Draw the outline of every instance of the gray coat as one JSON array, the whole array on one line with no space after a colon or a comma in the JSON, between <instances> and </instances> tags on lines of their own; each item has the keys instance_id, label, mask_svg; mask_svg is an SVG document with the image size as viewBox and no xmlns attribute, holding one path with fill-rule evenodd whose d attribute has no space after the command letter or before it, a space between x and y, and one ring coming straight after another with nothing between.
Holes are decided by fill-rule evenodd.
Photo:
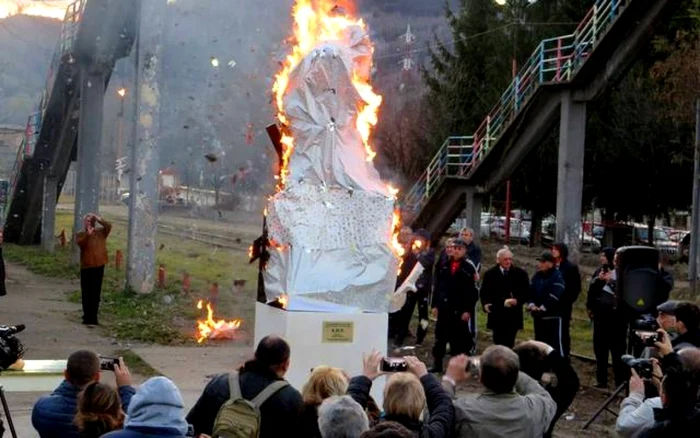
<instances>
[{"instance_id":1,"label":"gray coat","mask_svg":"<svg viewBox=\"0 0 700 438\"><path fill-rule=\"evenodd\" d=\"M557 409L557 405L546 390L536 381L521 372L518 378L514 391L504 394L497 394L487 390L480 394L470 394L454 401L456 414L455 429L455 436L461 438L533 438L542 437L548 429ZM454 398L455 388L448 384L442 385Z\"/></svg>"}]
</instances>

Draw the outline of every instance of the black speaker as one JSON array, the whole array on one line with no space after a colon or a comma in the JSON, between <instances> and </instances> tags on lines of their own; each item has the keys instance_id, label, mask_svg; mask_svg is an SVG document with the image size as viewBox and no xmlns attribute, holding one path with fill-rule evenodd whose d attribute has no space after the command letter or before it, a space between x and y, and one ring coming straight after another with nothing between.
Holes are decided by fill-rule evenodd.
<instances>
[{"instance_id":1,"label":"black speaker","mask_svg":"<svg viewBox=\"0 0 700 438\"><path fill-rule=\"evenodd\" d=\"M655 313L656 307L666 299L659 289L659 280L660 276L658 266L659 252L655 247L639 246L629 246L618 249L616 253L618 260L616 272L617 278L617 291L624 303L634 312L638 314L644 314Z\"/></svg>"}]
</instances>

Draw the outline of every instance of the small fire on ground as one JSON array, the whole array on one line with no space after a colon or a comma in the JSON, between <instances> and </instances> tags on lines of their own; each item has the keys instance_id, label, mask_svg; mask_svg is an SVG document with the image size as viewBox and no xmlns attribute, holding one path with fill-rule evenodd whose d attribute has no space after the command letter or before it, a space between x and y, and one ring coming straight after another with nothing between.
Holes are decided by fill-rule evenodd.
<instances>
[{"instance_id":1,"label":"small fire on ground","mask_svg":"<svg viewBox=\"0 0 700 438\"><path fill-rule=\"evenodd\" d=\"M196 331L197 341L200 344L209 339L216 340L227 340L234 339L237 332L242 323L242 320L238 319L227 321L223 319L215 320L214 317L214 312L210 303L206 302L207 318L204 320L197 320L197 327ZM205 300L200 300L197 304L197 309L202 310L205 308Z\"/></svg>"}]
</instances>

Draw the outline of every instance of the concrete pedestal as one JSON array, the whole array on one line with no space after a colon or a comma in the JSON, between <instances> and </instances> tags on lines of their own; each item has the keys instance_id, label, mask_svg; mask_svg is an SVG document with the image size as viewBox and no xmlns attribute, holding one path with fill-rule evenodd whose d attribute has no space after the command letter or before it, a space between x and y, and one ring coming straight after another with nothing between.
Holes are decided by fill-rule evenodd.
<instances>
[{"instance_id":1,"label":"concrete pedestal","mask_svg":"<svg viewBox=\"0 0 700 438\"><path fill-rule=\"evenodd\" d=\"M325 365L342 368L352 377L362 373L362 355L368 353L375 349L386 354L387 347L388 315L367 313L345 314L314 312L289 312L256 302L255 347L262 338L269 335L277 335L283 337L291 346L291 366L286 378L294 387L301 391L308 378L311 369L320 365ZM383 399L382 393L385 385L385 377L380 377L374 381L371 394L381 408Z\"/></svg>"}]
</instances>

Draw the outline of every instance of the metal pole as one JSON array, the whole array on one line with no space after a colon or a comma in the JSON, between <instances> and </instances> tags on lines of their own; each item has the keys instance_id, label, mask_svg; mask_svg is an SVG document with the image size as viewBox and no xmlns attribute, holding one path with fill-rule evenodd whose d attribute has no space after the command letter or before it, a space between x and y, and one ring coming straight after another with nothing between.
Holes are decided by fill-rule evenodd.
<instances>
[{"instance_id":1,"label":"metal pole","mask_svg":"<svg viewBox=\"0 0 700 438\"><path fill-rule=\"evenodd\" d=\"M505 238L506 244L510 244L511 204L512 201L511 196L511 181L509 178L506 183L506 195L505 218ZM514 82L517 74L517 31L519 23L516 23L513 29L512 36L513 36L512 57L512 79ZM517 103L517 97L518 89L514 88L513 93ZM513 15L517 17L517 12ZM513 85L517 88L517 83Z\"/></svg>"},{"instance_id":2,"label":"metal pole","mask_svg":"<svg viewBox=\"0 0 700 438\"><path fill-rule=\"evenodd\" d=\"M141 2L136 50L136 83L134 87L135 115L130 165L130 194L128 244L127 279L128 288L139 293L151 293L155 285L156 243L158 204L159 138L160 134L160 102L161 98L158 78L162 63L162 37L164 30L164 20L167 10L166 0L147 0Z\"/></svg>"},{"instance_id":3,"label":"metal pole","mask_svg":"<svg viewBox=\"0 0 700 438\"><path fill-rule=\"evenodd\" d=\"M694 166L693 191L693 200L691 218L691 234L688 264L689 262L689 281L693 294L698 294L698 269L700 236L700 140L700 97L696 102L696 124L695 143Z\"/></svg>"}]
</instances>

